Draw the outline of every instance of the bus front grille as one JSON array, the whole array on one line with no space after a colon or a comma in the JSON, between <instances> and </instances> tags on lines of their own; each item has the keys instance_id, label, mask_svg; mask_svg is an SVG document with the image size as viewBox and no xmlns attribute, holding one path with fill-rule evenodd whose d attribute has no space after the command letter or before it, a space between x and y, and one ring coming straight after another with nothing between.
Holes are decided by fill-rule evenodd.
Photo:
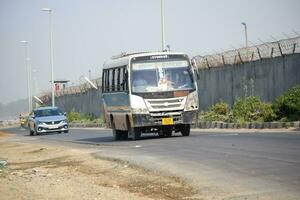
<instances>
[{"instance_id":1,"label":"bus front grille","mask_svg":"<svg viewBox=\"0 0 300 200\"><path fill-rule=\"evenodd\" d=\"M145 99L146 104L150 112L161 111L179 110L183 110L185 105L186 97L177 97L179 98L161 99Z\"/></svg>"}]
</instances>

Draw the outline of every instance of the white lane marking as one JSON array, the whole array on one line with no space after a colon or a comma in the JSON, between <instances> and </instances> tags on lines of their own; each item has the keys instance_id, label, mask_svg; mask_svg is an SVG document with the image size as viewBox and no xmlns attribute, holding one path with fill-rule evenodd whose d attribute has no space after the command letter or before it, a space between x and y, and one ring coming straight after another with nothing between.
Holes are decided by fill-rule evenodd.
<instances>
[{"instance_id":1,"label":"white lane marking","mask_svg":"<svg viewBox=\"0 0 300 200\"><path fill-rule=\"evenodd\" d=\"M138 148L142 147L140 146L142 145L136 145L133 147Z\"/></svg>"}]
</instances>

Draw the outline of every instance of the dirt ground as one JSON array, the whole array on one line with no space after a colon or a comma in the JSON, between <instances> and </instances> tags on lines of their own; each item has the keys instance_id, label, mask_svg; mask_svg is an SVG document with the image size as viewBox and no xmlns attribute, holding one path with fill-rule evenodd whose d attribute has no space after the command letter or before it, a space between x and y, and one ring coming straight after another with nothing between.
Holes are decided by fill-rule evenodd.
<instances>
[{"instance_id":1,"label":"dirt ground","mask_svg":"<svg viewBox=\"0 0 300 200\"><path fill-rule=\"evenodd\" d=\"M14 137L0 131L0 160L4 160L8 163L0 174L0 200L25 199L64 199L81 200L83 199L126 200L164 199L169 200L183 199L196 200L197 191L183 181L176 177L168 177L153 171L149 171L122 161L115 160L99 159L92 156L95 150L77 149L72 149L71 147L55 146L47 146L40 144L33 144L17 141L13 139Z\"/></svg>"}]
</instances>

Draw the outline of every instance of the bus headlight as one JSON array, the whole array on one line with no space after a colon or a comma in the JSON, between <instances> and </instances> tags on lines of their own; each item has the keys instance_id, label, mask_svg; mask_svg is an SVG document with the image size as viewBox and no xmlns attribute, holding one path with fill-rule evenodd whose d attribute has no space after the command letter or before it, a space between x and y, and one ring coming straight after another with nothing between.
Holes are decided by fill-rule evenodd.
<instances>
[{"instance_id":1,"label":"bus headlight","mask_svg":"<svg viewBox=\"0 0 300 200\"><path fill-rule=\"evenodd\" d=\"M191 93L187 96L186 104L185 105L185 109L183 110L187 111L198 110L198 96L197 91L195 91Z\"/></svg>"},{"instance_id":2,"label":"bus headlight","mask_svg":"<svg viewBox=\"0 0 300 200\"><path fill-rule=\"evenodd\" d=\"M134 95L131 95L131 105L132 105L131 107L132 113L137 114L148 114L149 112L144 100L142 97Z\"/></svg>"},{"instance_id":3,"label":"bus headlight","mask_svg":"<svg viewBox=\"0 0 300 200\"><path fill-rule=\"evenodd\" d=\"M132 108L132 113L137 114L148 114L148 109L143 108L145 109L141 108Z\"/></svg>"}]
</instances>

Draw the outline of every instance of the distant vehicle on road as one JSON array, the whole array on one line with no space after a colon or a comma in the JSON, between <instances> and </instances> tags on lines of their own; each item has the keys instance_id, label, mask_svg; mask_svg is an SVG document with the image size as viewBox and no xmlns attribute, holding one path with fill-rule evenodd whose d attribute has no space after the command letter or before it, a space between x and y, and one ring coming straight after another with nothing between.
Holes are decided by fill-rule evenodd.
<instances>
[{"instance_id":1,"label":"distant vehicle on road","mask_svg":"<svg viewBox=\"0 0 300 200\"><path fill-rule=\"evenodd\" d=\"M166 52L152 52L148 53L138 53L121 55L105 63L103 67L102 86L103 110L107 127L113 128L113 135L115 140L131 138L134 140L140 139L141 133L158 133L160 137L168 136L172 136L172 131L179 132L184 136L189 136L190 132L190 125L195 121L199 106L196 79L192 65L188 56L182 53Z\"/></svg>"},{"instance_id":2,"label":"distant vehicle on road","mask_svg":"<svg viewBox=\"0 0 300 200\"><path fill-rule=\"evenodd\" d=\"M68 121L66 117L66 113L61 112L57 107L41 107L34 110L33 111L29 116L28 123L30 135L35 135L43 133L52 132L57 132L62 133L60 132L68 133Z\"/></svg>"},{"instance_id":3,"label":"distant vehicle on road","mask_svg":"<svg viewBox=\"0 0 300 200\"><path fill-rule=\"evenodd\" d=\"M19 117L20 125L20 126L24 128L28 127L28 119L29 113L20 113Z\"/></svg>"}]
</instances>

